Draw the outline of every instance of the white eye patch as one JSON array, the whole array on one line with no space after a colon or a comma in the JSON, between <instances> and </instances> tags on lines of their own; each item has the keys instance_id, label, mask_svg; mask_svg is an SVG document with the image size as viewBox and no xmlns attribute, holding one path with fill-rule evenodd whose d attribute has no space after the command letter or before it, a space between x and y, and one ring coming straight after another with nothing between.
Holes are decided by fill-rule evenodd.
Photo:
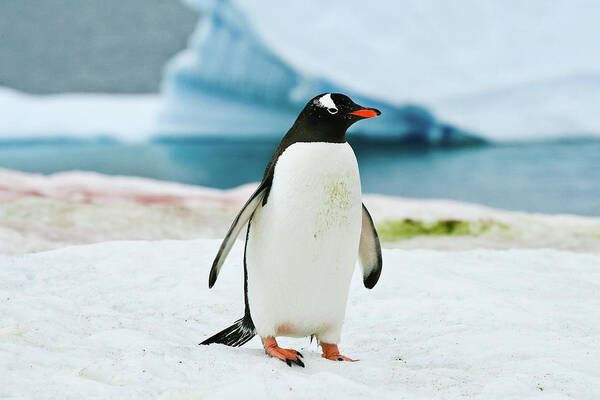
<instances>
[{"instance_id":1,"label":"white eye patch","mask_svg":"<svg viewBox=\"0 0 600 400\"><path fill-rule=\"evenodd\" d=\"M331 97L331 92L320 97L317 101L318 105L322 107L327 108L330 114L336 114L338 111L336 104L333 101Z\"/></svg>"}]
</instances>

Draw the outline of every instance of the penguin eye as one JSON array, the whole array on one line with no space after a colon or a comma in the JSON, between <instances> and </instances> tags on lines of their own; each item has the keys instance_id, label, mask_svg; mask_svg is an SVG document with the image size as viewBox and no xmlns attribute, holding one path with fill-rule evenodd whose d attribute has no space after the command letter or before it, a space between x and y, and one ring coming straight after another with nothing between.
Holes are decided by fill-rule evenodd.
<instances>
[{"instance_id":1,"label":"penguin eye","mask_svg":"<svg viewBox=\"0 0 600 400\"><path fill-rule=\"evenodd\" d=\"M329 108L327 109L330 114L336 114L338 111L338 109L336 108Z\"/></svg>"}]
</instances>

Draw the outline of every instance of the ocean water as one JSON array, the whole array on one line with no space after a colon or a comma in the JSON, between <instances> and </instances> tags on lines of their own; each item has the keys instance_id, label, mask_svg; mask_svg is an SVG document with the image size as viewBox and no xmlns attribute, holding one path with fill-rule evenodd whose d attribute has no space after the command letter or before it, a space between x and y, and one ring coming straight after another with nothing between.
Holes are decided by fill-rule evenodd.
<instances>
[{"instance_id":1,"label":"ocean water","mask_svg":"<svg viewBox=\"0 0 600 400\"><path fill-rule=\"evenodd\" d=\"M565 141L441 148L435 147L357 143L353 144L359 163L364 192L420 198L443 198L482 204L504 209L548 213L566 213L600 217L600 141L588 140ZM0 167L45 174L76 169L95 171L107 174L132 175L220 188L229 188L261 179L266 165L277 145L273 142L255 142L218 139L188 139L184 140L161 140L140 144L129 144L107 140L90 142L66 141L0 143Z\"/></svg>"}]
</instances>

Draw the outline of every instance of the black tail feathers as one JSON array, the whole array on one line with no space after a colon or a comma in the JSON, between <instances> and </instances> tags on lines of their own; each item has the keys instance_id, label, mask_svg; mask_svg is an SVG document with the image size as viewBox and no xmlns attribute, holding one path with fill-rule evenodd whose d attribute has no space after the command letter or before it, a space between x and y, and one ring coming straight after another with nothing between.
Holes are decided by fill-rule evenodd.
<instances>
[{"instance_id":1,"label":"black tail feathers","mask_svg":"<svg viewBox=\"0 0 600 400\"><path fill-rule=\"evenodd\" d=\"M225 345L234 347L238 347L243 345L252 339L256 334L256 332L253 323L245 318L241 318L233 323L232 325L214 335L202 342L201 345L208 345L214 343L224 344Z\"/></svg>"}]
</instances>

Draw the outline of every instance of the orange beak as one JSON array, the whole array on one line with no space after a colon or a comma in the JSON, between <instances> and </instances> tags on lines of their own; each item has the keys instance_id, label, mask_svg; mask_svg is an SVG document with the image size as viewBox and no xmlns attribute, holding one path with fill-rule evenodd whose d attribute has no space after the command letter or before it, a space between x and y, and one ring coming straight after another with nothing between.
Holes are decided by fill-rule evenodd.
<instances>
[{"instance_id":1,"label":"orange beak","mask_svg":"<svg viewBox=\"0 0 600 400\"><path fill-rule=\"evenodd\" d=\"M350 114L365 118L377 117L380 113L378 110L368 109L361 109L348 113Z\"/></svg>"}]
</instances>

